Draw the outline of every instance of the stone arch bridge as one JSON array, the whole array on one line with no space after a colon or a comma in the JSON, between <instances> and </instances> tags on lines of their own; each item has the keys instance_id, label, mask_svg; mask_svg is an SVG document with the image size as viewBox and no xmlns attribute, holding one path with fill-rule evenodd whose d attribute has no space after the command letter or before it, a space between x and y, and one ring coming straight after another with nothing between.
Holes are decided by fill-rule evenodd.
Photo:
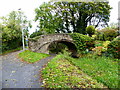
<instances>
[{"instance_id":1,"label":"stone arch bridge","mask_svg":"<svg viewBox=\"0 0 120 90\"><path fill-rule=\"evenodd\" d=\"M49 54L49 46L52 44L50 43L56 42L65 44L71 52L75 54L76 52L77 54L77 49L72 38L71 38L69 34L50 34L48 35L41 35L34 38L30 38L29 41L29 50L34 51L32 52L44 53Z\"/></svg>"}]
</instances>

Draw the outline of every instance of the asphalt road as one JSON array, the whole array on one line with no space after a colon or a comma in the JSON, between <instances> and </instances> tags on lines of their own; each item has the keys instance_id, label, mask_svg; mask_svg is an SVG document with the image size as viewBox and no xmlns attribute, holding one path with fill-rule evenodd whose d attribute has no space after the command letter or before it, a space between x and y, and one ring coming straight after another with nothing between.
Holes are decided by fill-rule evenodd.
<instances>
[{"instance_id":1,"label":"asphalt road","mask_svg":"<svg viewBox=\"0 0 120 90\"><path fill-rule=\"evenodd\" d=\"M2 57L2 60L0 60L0 64L2 61L2 65L1 65L2 67L0 69L0 73L2 73L2 75L0 75L2 79L1 81L0 79L0 84L2 81L2 86L0 86L0 87L5 88L41 88L42 83L40 79L40 69L41 69L43 65L47 64L48 61L54 57L55 56L51 56L41 60L33 64L28 64L24 62L21 61L17 56L17 54L21 52L22 51L18 51L16 52L10 53L6 55L2 56L0 56L1 59Z\"/></svg>"}]
</instances>

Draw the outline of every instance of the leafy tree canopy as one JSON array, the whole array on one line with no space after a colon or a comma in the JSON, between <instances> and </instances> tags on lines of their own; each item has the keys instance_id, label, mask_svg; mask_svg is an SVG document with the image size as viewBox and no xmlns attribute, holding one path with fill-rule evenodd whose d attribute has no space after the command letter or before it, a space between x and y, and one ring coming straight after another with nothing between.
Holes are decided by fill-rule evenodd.
<instances>
[{"instance_id":1,"label":"leafy tree canopy","mask_svg":"<svg viewBox=\"0 0 120 90\"><path fill-rule=\"evenodd\" d=\"M19 46L22 40L21 41L22 35L22 28L24 32L25 37L27 34L28 36L28 28L31 27L30 21L27 20L27 18L22 11L11 11L13 12L9 13L9 15L1 17L0 18L1 22L0 24L0 28L2 32L2 42L3 50L6 49L4 50L9 49L11 49L15 47L17 47L17 43L18 45ZM12 45L13 44L15 45Z\"/></svg>"},{"instance_id":2,"label":"leafy tree canopy","mask_svg":"<svg viewBox=\"0 0 120 90\"><path fill-rule=\"evenodd\" d=\"M76 2L72 2L69 0L67 1L53 0L47 3L44 3L37 8L35 10L36 14L35 21L39 21L39 26L40 30L49 33L67 33L76 32L84 34L86 34L85 28L90 25L96 26L95 27L95 28L102 24L104 26L108 25L107 22L109 21L110 11L111 7L108 4L107 0L90 0L87 2L82 2L81 0Z\"/></svg>"},{"instance_id":3,"label":"leafy tree canopy","mask_svg":"<svg viewBox=\"0 0 120 90\"><path fill-rule=\"evenodd\" d=\"M3 40L6 39L7 40L11 40L15 38L21 38L21 30L22 28L27 36L28 34L28 27L30 27L31 26L30 21L27 20L27 18L22 11L12 11L8 16L4 16L0 18L2 22L0 25L0 27L2 31Z\"/></svg>"}]
</instances>

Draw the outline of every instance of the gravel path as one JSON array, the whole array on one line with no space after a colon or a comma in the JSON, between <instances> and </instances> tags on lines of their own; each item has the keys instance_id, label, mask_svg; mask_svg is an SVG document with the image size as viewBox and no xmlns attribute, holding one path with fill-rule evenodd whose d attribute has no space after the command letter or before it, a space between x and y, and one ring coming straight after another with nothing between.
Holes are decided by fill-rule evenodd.
<instances>
[{"instance_id":1,"label":"gravel path","mask_svg":"<svg viewBox=\"0 0 120 90\"><path fill-rule=\"evenodd\" d=\"M10 53L6 55L2 56L0 56L1 59L2 57L2 71L0 69L0 72L2 72L2 81L1 80L0 82L2 82L2 89L3 88L40 88L40 87L42 84L40 80L40 70L42 67L44 65L51 59L55 56L51 56L41 60L40 61L33 64L28 64L24 62L23 62L19 60L21 59L17 58L17 54L21 52L22 51L18 51L16 52Z\"/></svg>"}]
</instances>

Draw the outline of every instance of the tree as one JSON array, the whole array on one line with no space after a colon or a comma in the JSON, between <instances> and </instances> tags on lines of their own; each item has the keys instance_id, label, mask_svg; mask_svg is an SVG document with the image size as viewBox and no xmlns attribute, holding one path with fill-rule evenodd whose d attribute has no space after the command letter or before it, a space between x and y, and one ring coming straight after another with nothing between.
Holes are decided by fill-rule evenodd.
<instances>
[{"instance_id":1,"label":"tree","mask_svg":"<svg viewBox=\"0 0 120 90\"><path fill-rule=\"evenodd\" d=\"M21 38L22 34L21 30L22 28L25 33L25 35L28 35L28 30L30 22L28 21L27 20L26 16L23 15L25 14L21 11L12 11L8 16L4 17L2 17L0 18L2 22L0 25L0 27L2 31L2 47L3 51L10 49L12 49L16 48L20 46L22 42L21 43L22 39L21 41L22 36Z\"/></svg>"},{"instance_id":2,"label":"tree","mask_svg":"<svg viewBox=\"0 0 120 90\"><path fill-rule=\"evenodd\" d=\"M90 2L68 2L64 1L60 2L57 2L57 0L54 0L47 3L42 4L39 8L36 8L35 13L36 11L36 16L35 21L39 21L39 24L40 30L44 31L48 33L67 33L76 32L84 34L86 34L85 28L89 25L91 25L95 26L95 28L99 26L102 22L104 26L109 24L106 23L109 21L110 11L111 8L109 4L108 6L108 2L95 2L95 0L94 0Z\"/></svg>"},{"instance_id":3,"label":"tree","mask_svg":"<svg viewBox=\"0 0 120 90\"><path fill-rule=\"evenodd\" d=\"M46 33L52 33L59 32L60 31L59 26L63 25L62 24L60 15L58 18L57 14L53 14L52 8L55 8L53 6L48 3L43 3L40 7L35 9L35 11L37 14L35 18L35 21L39 21L39 26L37 27L39 27L42 32L43 30L43 34L44 33L48 32Z\"/></svg>"}]
</instances>

